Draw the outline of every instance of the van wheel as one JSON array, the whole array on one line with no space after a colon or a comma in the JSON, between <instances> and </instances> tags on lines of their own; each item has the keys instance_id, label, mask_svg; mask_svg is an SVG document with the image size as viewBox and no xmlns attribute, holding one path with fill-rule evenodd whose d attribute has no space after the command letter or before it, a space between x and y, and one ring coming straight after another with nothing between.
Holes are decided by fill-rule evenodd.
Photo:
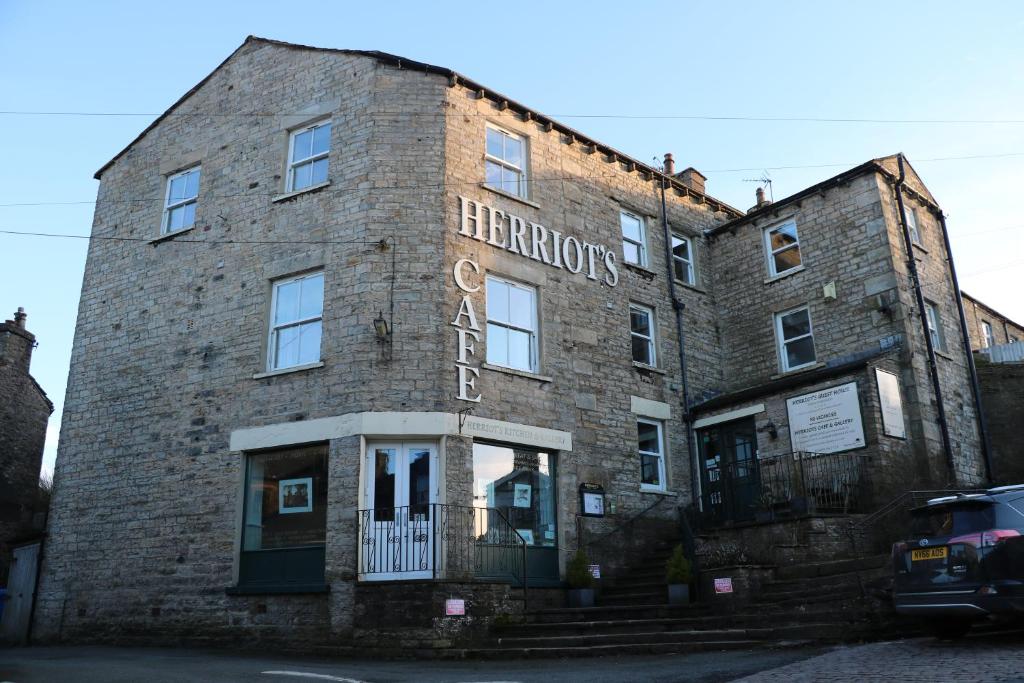
<instances>
[{"instance_id":1,"label":"van wheel","mask_svg":"<svg viewBox=\"0 0 1024 683\"><path fill-rule=\"evenodd\" d=\"M952 620L938 623L930 623L926 627L930 634L936 638L944 640L954 640L962 638L967 634L971 627L971 622L964 620Z\"/></svg>"}]
</instances>

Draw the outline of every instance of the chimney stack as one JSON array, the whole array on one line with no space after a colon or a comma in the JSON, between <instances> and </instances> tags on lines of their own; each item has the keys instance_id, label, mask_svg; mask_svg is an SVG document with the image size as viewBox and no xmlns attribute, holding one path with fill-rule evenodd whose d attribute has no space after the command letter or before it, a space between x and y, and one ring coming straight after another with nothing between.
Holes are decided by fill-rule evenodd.
<instances>
[{"instance_id":1,"label":"chimney stack","mask_svg":"<svg viewBox=\"0 0 1024 683\"><path fill-rule=\"evenodd\" d=\"M705 185L706 177L698 171L692 167L689 167L675 176L685 185L691 189L701 194L705 194Z\"/></svg>"},{"instance_id":2,"label":"chimney stack","mask_svg":"<svg viewBox=\"0 0 1024 683\"><path fill-rule=\"evenodd\" d=\"M760 187L756 189L756 204L748 210L748 213L755 211L771 204L771 201L766 199L764 188Z\"/></svg>"},{"instance_id":3,"label":"chimney stack","mask_svg":"<svg viewBox=\"0 0 1024 683\"><path fill-rule=\"evenodd\" d=\"M7 320L0 325L0 365L10 365L28 375L32 352L35 342L35 337L25 329L25 323L26 315L23 308L19 307L12 320Z\"/></svg>"},{"instance_id":4,"label":"chimney stack","mask_svg":"<svg viewBox=\"0 0 1024 683\"><path fill-rule=\"evenodd\" d=\"M672 153L666 153L664 156L664 173L669 176L675 176L675 170L674 161Z\"/></svg>"}]
</instances>

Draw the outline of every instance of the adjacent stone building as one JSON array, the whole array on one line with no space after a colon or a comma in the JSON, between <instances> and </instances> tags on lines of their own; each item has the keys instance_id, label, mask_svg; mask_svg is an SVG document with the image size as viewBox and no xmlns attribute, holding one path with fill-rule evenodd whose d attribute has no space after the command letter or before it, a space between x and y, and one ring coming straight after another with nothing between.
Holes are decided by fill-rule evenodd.
<instances>
[{"instance_id":1,"label":"adjacent stone building","mask_svg":"<svg viewBox=\"0 0 1024 683\"><path fill-rule=\"evenodd\" d=\"M38 503L40 473L47 423L54 407L43 390L30 374L31 355L36 343L35 336L25 328L26 314L20 307L13 317L0 324L0 587L6 584L10 559L8 544L30 534L41 531L35 521L36 513L40 512Z\"/></svg>"},{"instance_id":2,"label":"adjacent stone building","mask_svg":"<svg viewBox=\"0 0 1024 683\"><path fill-rule=\"evenodd\" d=\"M1024 327L971 296L963 294L964 306L972 350L977 351L988 349L996 345L1024 342Z\"/></svg>"},{"instance_id":3,"label":"adjacent stone building","mask_svg":"<svg viewBox=\"0 0 1024 683\"><path fill-rule=\"evenodd\" d=\"M763 514L859 511L908 486L975 485L986 477L957 292L947 265L938 205L902 156L871 161L784 200L742 212L708 195L699 171L652 168L450 70L376 52L319 49L251 38L96 174L101 181L81 298L35 630L44 639L157 638L302 644L381 643L380 630L406 625L448 633L445 599L464 599L468 622L517 607L510 586L529 585L533 601L559 602L566 561L579 548L613 571L655 537L676 535L680 508L708 525L751 521Z\"/></svg>"}]
</instances>

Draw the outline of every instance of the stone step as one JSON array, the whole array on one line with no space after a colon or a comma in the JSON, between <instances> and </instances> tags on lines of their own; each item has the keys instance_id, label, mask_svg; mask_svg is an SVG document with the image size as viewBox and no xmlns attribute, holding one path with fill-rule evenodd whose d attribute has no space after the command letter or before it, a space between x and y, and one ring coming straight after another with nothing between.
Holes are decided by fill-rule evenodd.
<instances>
[{"instance_id":1,"label":"stone step","mask_svg":"<svg viewBox=\"0 0 1024 683\"><path fill-rule=\"evenodd\" d=\"M787 625L814 622L849 622L860 617L860 610L845 611L837 614L833 604L826 602L779 607L769 604L753 606L758 611L726 612L711 612L707 607L658 605L635 608L615 606L581 609L549 610L542 614L536 613L526 614L524 622L495 626L496 632L505 633L538 630L548 632L602 629L609 629L616 623L624 629L636 628L658 630L651 625L662 624L658 628L671 626L693 629L731 627L762 627L768 624Z\"/></svg>"},{"instance_id":2,"label":"stone step","mask_svg":"<svg viewBox=\"0 0 1024 683\"><path fill-rule=\"evenodd\" d=\"M639 580L635 579L628 581L623 581L611 586L602 587L600 594L603 595L627 592L643 591L650 592L666 592L666 582L663 576L660 580L651 580L647 579Z\"/></svg>"},{"instance_id":3,"label":"stone step","mask_svg":"<svg viewBox=\"0 0 1024 683\"><path fill-rule=\"evenodd\" d=\"M779 567L776 573L776 578L780 580L809 578L834 575L879 568L886 566L891 562L891 556L886 554L852 559L790 565Z\"/></svg>"},{"instance_id":4,"label":"stone step","mask_svg":"<svg viewBox=\"0 0 1024 683\"><path fill-rule=\"evenodd\" d=\"M762 587L763 592L786 592L791 590L808 589L818 587L827 589L835 586L852 585L858 585L884 577L889 576L890 572L886 569L872 569L863 571L812 577L776 580L765 583Z\"/></svg>"},{"instance_id":5,"label":"stone step","mask_svg":"<svg viewBox=\"0 0 1024 683\"><path fill-rule=\"evenodd\" d=\"M781 643L760 641L730 640L719 641L628 644L568 647L504 648L471 648L442 650L431 654L435 657L449 659L507 659L592 657L632 655L680 654L697 652L741 650L779 646L792 647L810 645L806 642Z\"/></svg>"},{"instance_id":6,"label":"stone step","mask_svg":"<svg viewBox=\"0 0 1024 683\"><path fill-rule=\"evenodd\" d=\"M758 596L754 601L755 605L762 605L780 607L827 603L862 599L863 595L859 588L844 589L827 592L814 590L808 591L796 591L785 593Z\"/></svg>"},{"instance_id":7,"label":"stone step","mask_svg":"<svg viewBox=\"0 0 1024 683\"><path fill-rule=\"evenodd\" d=\"M534 623L567 623L577 621L589 621L631 619L641 619L695 616L709 614L709 608L705 605L670 605L663 603L616 605L603 605L587 608L557 608L534 611L525 615L528 621Z\"/></svg>"},{"instance_id":8,"label":"stone step","mask_svg":"<svg viewBox=\"0 0 1024 683\"><path fill-rule=\"evenodd\" d=\"M598 597L596 602L598 606L627 606L640 604L641 605L655 605L668 603L668 597L666 589L663 587L661 591L657 592L645 591L627 592L609 595L602 595Z\"/></svg>"},{"instance_id":9,"label":"stone step","mask_svg":"<svg viewBox=\"0 0 1024 683\"><path fill-rule=\"evenodd\" d=\"M814 640L821 642L841 640L849 625L838 623L821 624L806 624L764 628L728 628L724 629L644 631L627 633L610 633L602 632L571 635L503 636L496 639L496 645L505 648L519 648L566 647L645 644L686 643L741 641Z\"/></svg>"}]
</instances>

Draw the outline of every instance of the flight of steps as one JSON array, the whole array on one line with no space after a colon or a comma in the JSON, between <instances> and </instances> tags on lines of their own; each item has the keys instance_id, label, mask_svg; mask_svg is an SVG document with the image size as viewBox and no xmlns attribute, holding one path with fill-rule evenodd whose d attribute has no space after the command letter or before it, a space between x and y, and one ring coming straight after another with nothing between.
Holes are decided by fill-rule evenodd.
<instances>
[{"instance_id":1,"label":"flight of steps","mask_svg":"<svg viewBox=\"0 0 1024 683\"><path fill-rule=\"evenodd\" d=\"M449 651L443 656L491 658L560 657L638 654L658 654L806 645L890 637L899 633L898 624L886 601L885 587L890 570L888 556L780 567L776 580L766 584L754 601L733 611L715 611L713 601L685 606L668 606L663 567L670 550L656 552L614 585L603 590L595 607L546 609L529 612L519 621L494 625L489 640Z\"/></svg>"}]
</instances>

